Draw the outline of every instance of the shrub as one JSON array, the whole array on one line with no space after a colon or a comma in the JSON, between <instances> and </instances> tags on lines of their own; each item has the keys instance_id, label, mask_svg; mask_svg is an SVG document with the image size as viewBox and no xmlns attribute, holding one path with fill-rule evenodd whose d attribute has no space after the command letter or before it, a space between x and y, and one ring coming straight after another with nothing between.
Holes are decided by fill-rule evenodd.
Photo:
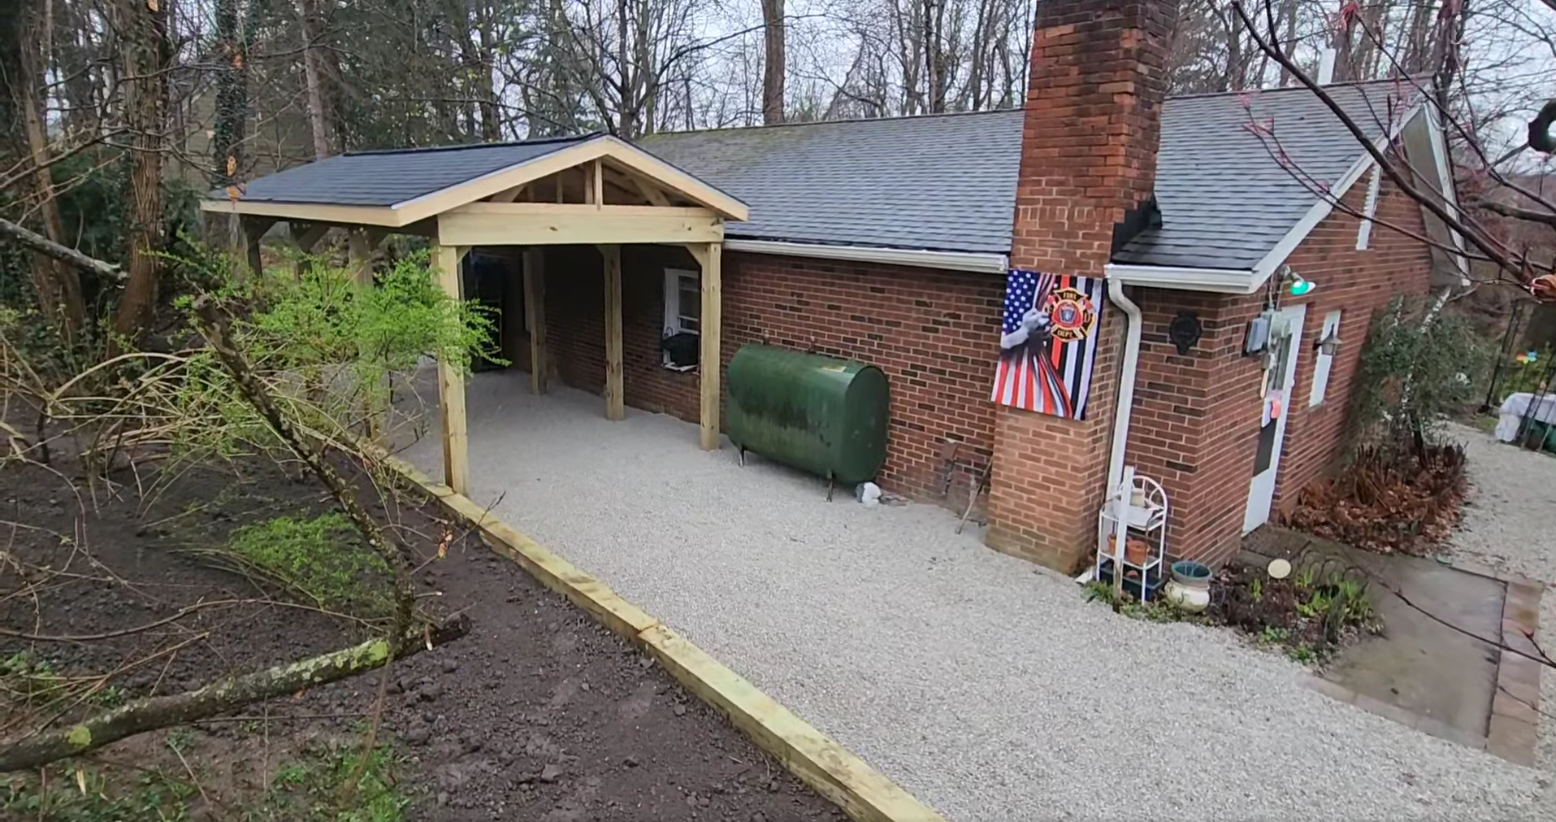
<instances>
[{"instance_id":1,"label":"shrub","mask_svg":"<svg viewBox=\"0 0 1556 822\"><path fill-rule=\"evenodd\" d=\"M1397 297L1375 316L1354 379L1355 390L1352 417L1357 447L1376 446L1388 451L1402 450L1414 456L1439 440L1442 422L1482 399L1479 395L1491 365L1493 349L1469 321L1431 299L1408 300Z\"/></svg>"}]
</instances>

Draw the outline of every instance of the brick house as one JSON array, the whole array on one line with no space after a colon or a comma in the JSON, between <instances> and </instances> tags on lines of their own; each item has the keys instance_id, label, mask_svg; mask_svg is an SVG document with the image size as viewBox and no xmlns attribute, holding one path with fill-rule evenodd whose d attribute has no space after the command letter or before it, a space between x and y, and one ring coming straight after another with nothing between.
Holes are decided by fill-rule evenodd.
<instances>
[{"instance_id":1,"label":"brick house","mask_svg":"<svg viewBox=\"0 0 1556 822\"><path fill-rule=\"evenodd\" d=\"M1337 464L1345 431L1345 409L1370 314L1397 294L1426 294L1436 277L1457 278L1452 257L1435 252L1420 236L1457 241L1395 186L1316 94L1301 88L1163 99L1163 64L1176 4L1111 0L1051 0L1038 4L1029 94L1022 110L667 134L644 139L639 148L749 206L748 219L724 226L717 358L722 368L743 344L758 342L862 361L884 369L891 387L888 453L879 484L913 499L961 507L985 464L991 467L984 510L990 547L1070 572L1096 550L1097 517L1125 465L1160 481L1172 499L1168 553L1220 563L1235 553L1241 536L1290 506L1298 489ZM1012 409L990 401L1007 271L1014 268L1107 278L1087 417L1071 420ZM669 334L701 331L705 301L694 256L675 245L623 245L619 248L620 387L626 405L708 423L700 369L670 367L660 343ZM600 252L590 245L556 245L534 260L544 288L535 320L507 323L505 349L515 366L587 391L609 393L607 285ZM1444 143L1431 111L1398 83L1329 86L1337 103L1419 185L1454 203ZM1273 364L1243 353L1248 323L1268 309L1292 330L1288 356ZM1271 417L1262 387L1288 377L1283 411ZM1180 352L1167 330L1174 321L1199 326L1199 338ZM529 313L515 276L502 299L511 317ZM544 347L521 344L527 328L543 327ZM1317 286L1302 297L1288 293L1294 275ZM1320 351L1318 340L1338 336L1339 350Z\"/></svg>"}]
</instances>

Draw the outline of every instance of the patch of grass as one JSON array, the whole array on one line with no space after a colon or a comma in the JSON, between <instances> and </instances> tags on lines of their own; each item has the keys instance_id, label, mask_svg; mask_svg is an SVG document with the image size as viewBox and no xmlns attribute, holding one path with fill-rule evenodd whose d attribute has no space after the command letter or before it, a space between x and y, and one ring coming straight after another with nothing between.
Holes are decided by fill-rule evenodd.
<instances>
[{"instance_id":1,"label":"patch of grass","mask_svg":"<svg viewBox=\"0 0 1556 822\"><path fill-rule=\"evenodd\" d=\"M1111 585L1098 581L1092 581L1086 585L1087 601L1102 601L1111 607L1115 612L1128 617L1153 622L1198 621L1197 617L1186 612L1164 598L1148 601L1142 604L1138 598L1126 592L1116 591Z\"/></svg>"},{"instance_id":2,"label":"patch of grass","mask_svg":"<svg viewBox=\"0 0 1556 822\"><path fill-rule=\"evenodd\" d=\"M43 822L180 822L187 819L187 801L197 793L197 788L189 782L158 771L141 772L134 778L121 778L122 774L109 776L94 768L74 769L67 765L57 765L44 770L42 778L33 775L9 777L0 788L0 817L7 819L25 819Z\"/></svg>"},{"instance_id":3,"label":"patch of grass","mask_svg":"<svg viewBox=\"0 0 1556 822\"><path fill-rule=\"evenodd\" d=\"M17 702L32 703L51 700L58 697L62 689L68 685L66 678L55 672L47 660L38 658L25 650L0 659L0 693Z\"/></svg>"},{"instance_id":4,"label":"patch of grass","mask_svg":"<svg viewBox=\"0 0 1556 822\"><path fill-rule=\"evenodd\" d=\"M242 815L243 822L401 822L411 801L400 788L394 774L399 762L391 747L381 745L364 755L358 745L334 744L284 763L278 767L268 792Z\"/></svg>"},{"instance_id":5,"label":"patch of grass","mask_svg":"<svg viewBox=\"0 0 1556 822\"><path fill-rule=\"evenodd\" d=\"M312 604L366 618L386 617L392 609L390 572L380 557L364 546L351 521L341 513L329 513L308 520L281 516L234 530L220 556L233 562L243 570L256 573L278 584Z\"/></svg>"}]
</instances>

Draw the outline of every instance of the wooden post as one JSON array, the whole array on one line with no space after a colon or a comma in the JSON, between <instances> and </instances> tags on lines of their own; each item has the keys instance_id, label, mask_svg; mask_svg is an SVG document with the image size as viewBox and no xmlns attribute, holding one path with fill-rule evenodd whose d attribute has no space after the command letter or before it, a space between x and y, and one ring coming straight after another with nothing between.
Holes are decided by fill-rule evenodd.
<instances>
[{"instance_id":1,"label":"wooden post","mask_svg":"<svg viewBox=\"0 0 1556 822\"><path fill-rule=\"evenodd\" d=\"M606 366L605 394L607 419L620 420L624 418L623 367L623 344L621 290L621 262L619 245L600 245L599 249L603 259Z\"/></svg>"},{"instance_id":2,"label":"wooden post","mask_svg":"<svg viewBox=\"0 0 1556 822\"><path fill-rule=\"evenodd\" d=\"M538 395L547 393L547 384L549 360L546 349L545 287L544 270L544 248L530 247L523 251L523 297L526 322L528 329L530 357L530 381L532 392Z\"/></svg>"},{"instance_id":3,"label":"wooden post","mask_svg":"<svg viewBox=\"0 0 1556 822\"><path fill-rule=\"evenodd\" d=\"M700 445L705 450L717 450L720 446L721 352L721 242L686 246L701 266L701 313L699 324Z\"/></svg>"},{"instance_id":4,"label":"wooden post","mask_svg":"<svg viewBox=\"0 0 1556 822\"><path fill-rule=\"evenodd\" d=\"M596 159L591 166L590 183L592 190L592 203L598 209L604 206L604 191L603 187L604 181L602 161Z\"/></svg>"},{"instance_id":5,"label":"wooden post","mask_svg":"<svg viewBox=\"0 0 1556 822\"><path fill-rule=\"evenodd\" d=\"M290 238L302 255L309 255L328 231L331 226L318 224L302 223L288 223L288 229ZM294 263L294 274L297 279L301 280L304 269L304 263L301 259Z\"/></svg>"},{"instance_id":6,"label":"wooden post","mask_svg":"<svg viewBox=\"0 0 1556 822\"><path fill-rule=\"evenodd\" d=\"M384 232L366 227L355 227L350 230L348 236L348 251L350 266L355 282L369 285L372 281L372 256L384 236Z\"/></svg>"},{"instance_id":7,"label":"wooden post","mask_svg":"<svg viewBox=\"0 0 1556 822\"><path fill-rule=\"evenodd\" d=\"M468 443L464 377L454 365L440 360L438 364L438 379L445 483L458 494L467 494L469 489L468 460ZM463 299L460 262L469 247L444 246L438 248L439 284L446 294L455 299Z\"/></svg>"},{"instance_id":8,"label":"wooden post","mask_svg":"<svg viewBox=\"0 0 1556 822\"><path fill-rule=\"evenodd\" d=\"M270 218L252 217L241 217L241 228L247 263L253 275L257 278L263 274L263 266L261 254L261 239L276 220Z\"/></svg>"}]
</instances>

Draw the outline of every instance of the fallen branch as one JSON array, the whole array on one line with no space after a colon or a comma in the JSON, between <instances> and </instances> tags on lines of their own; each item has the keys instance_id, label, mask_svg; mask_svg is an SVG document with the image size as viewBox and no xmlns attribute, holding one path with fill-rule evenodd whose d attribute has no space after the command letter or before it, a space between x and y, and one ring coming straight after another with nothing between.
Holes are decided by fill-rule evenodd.
<instances>
[{"instance_id":1,"label":"fallen branch","mask_svg":"<svg viewBox=\"0 0 1556 822\"><path fill-rule=\"evenodd\" d=\"M92 273L109 280L118 281L125 278L124 272L118 267L87 255L75 249L54 242L16 223L0 218L0 237L9 238L28 248Z\"/></svg>"},{"instance_id":2,"label":"fallen branch","mask_svg":"<svg viewBox=\"0 0 1556 822\"><path fill-rule=\"evenodd\" d=\"M393 659L402 658L459 638L469 631L469 620L462 617L430 631L401 635L396 648L385 638L369 640L358 645L246 675L231 677L190 692L139 699L75 724L0 743L0 772L35 768L68 756L80 755L119 740L155 729L206 719L244 705L348 678L383 666Z\"/></svg>"}]
</instances>

